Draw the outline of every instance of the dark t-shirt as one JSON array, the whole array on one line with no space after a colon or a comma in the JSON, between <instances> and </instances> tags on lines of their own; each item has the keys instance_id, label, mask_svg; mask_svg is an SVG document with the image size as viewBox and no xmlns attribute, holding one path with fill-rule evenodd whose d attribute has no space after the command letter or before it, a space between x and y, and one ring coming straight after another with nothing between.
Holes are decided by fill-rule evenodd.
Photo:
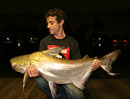
<instances>
[{"instance_id":1,"label":"dark t-shirt","mask_svg":"<svg viewBox=\"0 0 130 99\"><path fill-rule=\"evenodd\" d=\"M76 59L81 58L81 55L79 50L79 46L77 40L72 37L67 35L65 38L61 39L56 39L53 35L49 35L47 36L41 40L40 45L39 51L40 50L44 50L49 49L53 47L62 46L66 47L67 48L63 50L65 51L62 51L64 56L65 56L65 59Z\"/></svg>"}]
</instances>

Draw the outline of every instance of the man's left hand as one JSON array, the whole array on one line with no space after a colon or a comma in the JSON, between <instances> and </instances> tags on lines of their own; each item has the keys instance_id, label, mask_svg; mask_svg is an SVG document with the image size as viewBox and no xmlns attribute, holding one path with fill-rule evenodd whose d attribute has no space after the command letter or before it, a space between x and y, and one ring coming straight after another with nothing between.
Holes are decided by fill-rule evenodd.
<instances>
[{"instance_id":1,"label":"man's left hand","mask_svg":"<svg viewBox=\"0 0 130 99\"><path fill-rule=\"evenodd\" d=\"M99 60L98 59L94 59L92 64L93 66L93 72L95 70L101 65Z\"/></svg>"}]
</instances>

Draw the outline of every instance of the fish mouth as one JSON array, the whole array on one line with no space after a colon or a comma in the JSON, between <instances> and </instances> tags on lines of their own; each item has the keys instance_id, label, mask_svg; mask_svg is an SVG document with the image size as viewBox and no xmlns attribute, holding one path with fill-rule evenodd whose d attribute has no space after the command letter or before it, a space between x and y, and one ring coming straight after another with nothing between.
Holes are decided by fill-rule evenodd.
<instances>
[{"instance_id":1,"label":"fish mouth","mask_svg":"<svg viewBox=\"0 0 130 99\"><path fill-rule=\"evenodd\" d=\"M11 66L14 67L18 66L17 65L16 63L11 62Z\"/></svg>"}]
</instances>

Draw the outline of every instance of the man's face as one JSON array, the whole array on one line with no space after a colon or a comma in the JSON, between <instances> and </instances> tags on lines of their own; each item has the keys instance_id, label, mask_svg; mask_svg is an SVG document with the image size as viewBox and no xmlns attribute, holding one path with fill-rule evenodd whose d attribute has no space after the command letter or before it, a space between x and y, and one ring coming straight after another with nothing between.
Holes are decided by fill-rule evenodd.
<instances>
[{"instance_id":1,"label":"man's face","mask_svg":"<svg viewBox=\"0 0 130 99\"><path fill-rule=\"evenodd\" d=\"M50 16L46 18L47 26L47 27L49 30L50 34L54 34L54 35L58 33L60 29L61 26L60 23L57 22L56 17L57 16Z\"/></svg>"}]
</instances>

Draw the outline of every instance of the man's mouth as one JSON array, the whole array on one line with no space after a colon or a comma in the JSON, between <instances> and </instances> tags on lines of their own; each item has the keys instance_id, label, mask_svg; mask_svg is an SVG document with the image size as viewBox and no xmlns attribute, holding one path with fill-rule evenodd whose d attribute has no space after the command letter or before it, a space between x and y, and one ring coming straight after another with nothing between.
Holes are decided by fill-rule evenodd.
<instances>
[{"instance_id":1,"label":"man's mouth","mask_svg":"<svg viewBox=\"0 0 130 99\"><path fill-rule=\"evenodd\" d=\"M53 29L49 29L50 32L54 30Z\"/></svg>"}]
</instances>

